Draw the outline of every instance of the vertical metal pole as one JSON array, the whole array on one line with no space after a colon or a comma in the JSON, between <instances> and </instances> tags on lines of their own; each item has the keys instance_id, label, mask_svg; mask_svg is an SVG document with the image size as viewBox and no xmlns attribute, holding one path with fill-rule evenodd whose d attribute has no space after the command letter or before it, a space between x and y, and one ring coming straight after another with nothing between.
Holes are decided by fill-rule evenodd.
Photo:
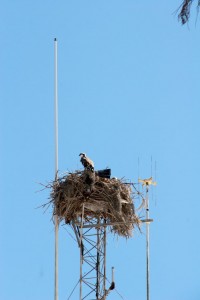
<instances>
[{"instance_id":1,"label":"vertical metal pole","mask_svg":"<svg viewBox=\"0 0 200 300\"><path fill-rule=\"evenodd\" d=\"M106 245L107 239L106 228L107 230L106 225L103 230L104 230L104 255L103 253L104 257L104 275L103 282L103 286L104 300L106 299ZM106 219L104 219L104 224L106 224Z\"/></svg>"},{"instance_id":2,"label":"vertical metal pole","mask_svg":"<svg viewBox=\"0 0 200 300\"><path fill-rule=\"evenodd\" d=\"M146 277L147 293L147 300L151 299L150 298L149 283L150 272L149 257L149 222L146 222ZM146 218L148 221L149 217L149 207L148 190L148 185L146 185Z\"/></svg>"},{"instance_id":3,"label":"vertical metal pole","mask_svg":"<svg viewBox=\"0 0 200 300\"><path fill-rule=\"evenodd\" d=\"M96 274L96 298L97 300L99 299L100 289L100 230L101 230L98 226L97 229L97 257ZM98 218L97 222L99 225L100 221L99 218Z\"/></svg>"},{"instance_id":4,"label":"vertical metal pole","mask_svg":"<svg viewBox=\"0 0 200 300\"><path fill-rule=\"evenodd\" d=\"M82 300L82 266L83 262L82 249L82 243L81 241L80 252L80 286L79 299Z\"/></svg>"},{"instance_id":5,"label":"vertical metal pole","mask_svg":"<svg viewBox=\"0 0 200 300\"><path fill-rule=\"evenodd\" d=\"M54 110L55 116L54 114L55 130L55 181L59 180L58 179L58 100L57 81L57 40L55 37L54 42L54 73L55 71L54 78ZM57 300L58 300L58 225L59 227L58 216L56 215L54 216L55 230L55 282L54 299Z\"/></svg>"},{"instance_id":6,"label":"vertical metal pole","mask_svg":"<svg viewBox=\"0 0 200 300\"><path fill-rule=\"evenodd\" d=\"M82 288L83 278L82 280L83 276L83 254L84 256L83 251L83 227L84 211L84 204L83 202L82 209L81 221L80 236L80 286L79 299L82 300Z\"/></svg>"},{"instance_id":7,"label":"vertical metal pole","mask_svg":"<svg viewBox=\"0 0 200 300\"><path fill-rule=\"evenodd\" d=\"M54 117L55 127L54 125L55 131L55 180L59 179L58 178L58 79L57 62L57 40L55 37L54 42L54 79L54 113L55 113Z\"/></svg>"}]
</instances>

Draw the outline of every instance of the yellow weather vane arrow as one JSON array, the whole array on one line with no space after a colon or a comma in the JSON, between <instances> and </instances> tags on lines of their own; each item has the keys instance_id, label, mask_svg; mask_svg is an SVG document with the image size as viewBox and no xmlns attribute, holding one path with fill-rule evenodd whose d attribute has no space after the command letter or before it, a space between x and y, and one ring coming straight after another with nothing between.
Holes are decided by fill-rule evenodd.
<instances>
[{"instance_id":1,"label":"yellow weather vane arrow","mask_svg":"<svg viewBox=\"0 0 200 300\"><path fill-rule=\"evenodd\" d=\"M142 186L152 185L156 186L157 184L157 182L153 181L153 178L151 177L147 179L140 179L139 177L138 182L142 183Z\"/></svg>"}]
</instances>

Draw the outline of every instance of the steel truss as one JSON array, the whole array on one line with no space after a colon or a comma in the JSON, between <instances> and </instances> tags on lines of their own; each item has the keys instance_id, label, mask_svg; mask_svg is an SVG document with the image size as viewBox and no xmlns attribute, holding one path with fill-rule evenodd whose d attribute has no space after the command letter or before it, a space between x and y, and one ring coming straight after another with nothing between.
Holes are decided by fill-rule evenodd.
<instances>
[{"instance_id":1,"label":"steel truss","mask_svg":"<svg viewBox=\"0 0 200 300\"><path fill-rule=\"evenodd\" d=\"M105 300L109 292L113 288L106 289L106 228L107 228L105 219L96 218L91 220L85 220L77 225L73 223L73 226L80 249L80 300ZM87 226L86 228L83 226Z\"/></svg>"},{"instance_id":2,"label":"steel truss","mask_svg":"<svg viewBox=\"0 0 200 300\"><path fill-rule=\"evenodd\" d=\"M109 223L106 219L100 218L85 219L81 217L78 223L72 222L72 226L75 233L80 250L80 277L79 281L80 285L80 295L79 300L106 300L109 292L115 288L114 275L114 269L112 266L112 279L110 287L106 290L106 283L107 279L106 274L106 239L107 237L106 230L108 226L121 224L119 222L113 223ZM150 223L154 220L149 218L140 221L142 223ZM84 204L83 209L82 215L84 215Z\"/></svg>"}]
</instances>

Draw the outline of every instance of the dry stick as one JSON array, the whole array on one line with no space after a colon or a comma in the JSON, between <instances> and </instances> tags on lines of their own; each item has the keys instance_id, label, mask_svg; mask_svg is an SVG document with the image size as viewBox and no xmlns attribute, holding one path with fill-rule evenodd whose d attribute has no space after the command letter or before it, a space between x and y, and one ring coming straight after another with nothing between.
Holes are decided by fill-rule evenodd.
<instances>
[{"instance_id":1,"label":"dry stick","mask_svg":"<svg viewBox=\"0 0 200 300\"><path fill-rule=\"evenodd\" d=\"M94 187L94 189L88 197L84 197L84 188L85 186L82 175L78 175L78 173L74 173L64 177L60 179L58 185L52 187L54 188L51 196L54 201L59 190L61 194L62 201L59 203L57 208L60 213L60 218L69 220L75 218L75 220L81 215L81 211L80 207L85 198L86 207L84 217L88 216L93 217L100 213L100 217L104 217L108 218L112 221L116 220L124 223L124 220L129 220L138 225L139 221L138 217L134 213L134 206L132 202L133 198L132 193L130 186L124 185L123 181L106 180L97 177ZM125 224L124 225L115 227L112 229L117 233L126 236L130 236L130 232L134 227L132 224L130 227ZM127 203L122 203L122 209L121 213L117 212L114 204L119 193L120 198L124 199ZM96 212L89 209L89 205L94 205ZM98 205L102 206L101 207L101 212L98 211ZM73 197L68 197L70 194L70 190L73 194Z\"/></svg>"}]
</instances>

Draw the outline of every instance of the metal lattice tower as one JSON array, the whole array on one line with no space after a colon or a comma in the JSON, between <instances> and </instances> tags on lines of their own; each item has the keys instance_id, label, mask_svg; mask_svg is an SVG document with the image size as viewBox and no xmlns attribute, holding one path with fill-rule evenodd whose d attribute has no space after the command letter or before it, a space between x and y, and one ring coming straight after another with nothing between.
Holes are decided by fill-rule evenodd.
<instances>
[{"instance_id":1,"label":"metal lattice tower","mask_svg":"<svg viewBox=\"0 0 200 300\"><path fill-rule=\"evenodd\" d=\"M80 286L80 300L105 300L108 294L114 287L114 283L113 281L109 289L106 289L106 231L107 227L106 223L106 219L94 218L90 220L89 219L85 220L81 219L80 223L78 225L73 224L73 228L75 233L80 250L80 280L79 278ZM84 211L84 205L83 208Z\"/></svg>"}]
</instances>

